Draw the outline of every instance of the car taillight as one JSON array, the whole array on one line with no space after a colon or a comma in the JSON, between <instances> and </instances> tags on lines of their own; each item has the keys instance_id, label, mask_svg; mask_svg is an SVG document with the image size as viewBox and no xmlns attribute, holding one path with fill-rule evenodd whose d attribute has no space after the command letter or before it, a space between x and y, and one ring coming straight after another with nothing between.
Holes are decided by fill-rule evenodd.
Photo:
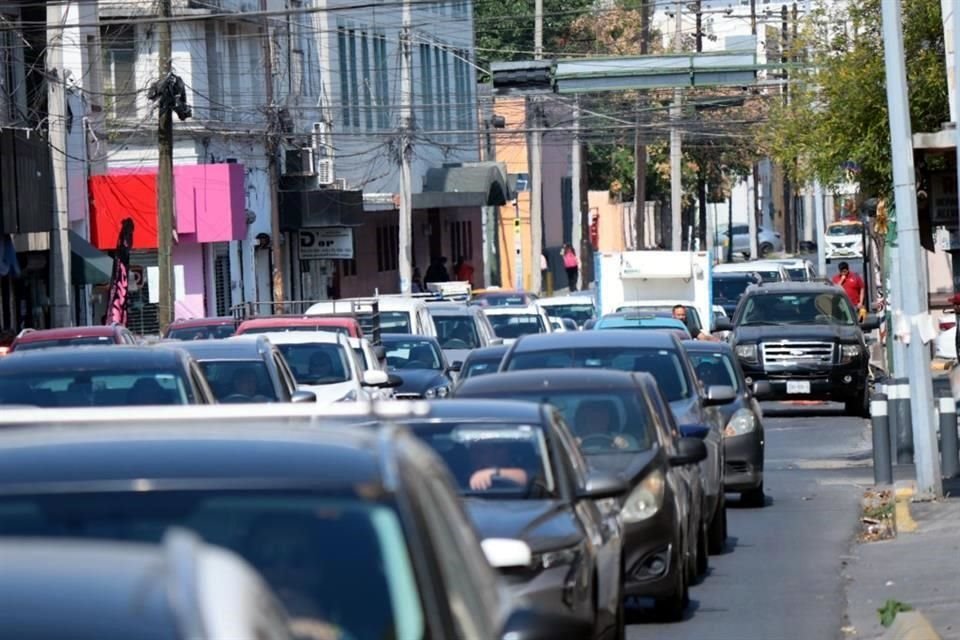
<instances>
[{"instance_id":1,"label":"car taillight","mask_svg":"<svg viewBox=\"0 0 960 640\"><path fill-rule=\"evenodd\" d=\"M0 346L0 357L4 356L9 354L11 349L7 346Z\"/></svg>"},{"instance_id":2,"label":"car taillight","mask_svg":"<svg viewBox=\"0 0 960 640\"><path fill-rule=\"evenodd\" d=\"M957 322L954 320L940 320L939 327L941 332L946 331L955 327Z\"/></svg>"}]
</instances>

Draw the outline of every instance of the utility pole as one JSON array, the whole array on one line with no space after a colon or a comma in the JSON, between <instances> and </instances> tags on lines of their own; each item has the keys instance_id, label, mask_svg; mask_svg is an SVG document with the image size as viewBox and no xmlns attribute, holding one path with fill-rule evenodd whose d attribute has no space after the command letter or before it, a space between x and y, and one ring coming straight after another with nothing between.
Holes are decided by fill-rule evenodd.
<instances>
[{"instance_id":1,"label":"utility pole","mask_svg":"<svg viewBox=\"0 0 960 640\"><path fill-rule=\"evenodd\" d=\"M646 167L647 161L646 146L643 142L640 127L640 108L642 104L642 100L638 94L636 110L636 125L634 145L635 156L634 193L634 215L636 222L636 249L641 250L646 248L647 242L646 236L645 213L646 191ZM648 0L640 0L641 14L641 31L640 54L645 56L648 52L650 31L649 25Z\"/></svg>"},{"instance_id":2,"label":"utility pole","mask_svg":"<svg viewBox=\"0 0 960 640\"><path fill-rule=\"evenodd\" d=\"M816 179L813 184L814 196L814 205L813 209L815 218L815 224L817 243L818 275L821 277L826 277L825 238L824 196L821 183Z\"/></svg>"},{"instance_id":3,"label":"utility pole","mask_svg":"<svg viewBox=\"0 0 960 640\"><path fill-rule=\"evenodd\" d=\"M785 247L787 251L794 251L795 226L794 217L793 197L790 180L786 166L784 166L782 179L784 227L784 235ZM781 63L783 64L782 75L783 84L782 91L784 105L789 105L790 100L789 93L789 71L786 65L790 59L788 53L790 46L789 15L787 5L782 5L781 10Z\"/></svg>"},{"instance_id":4,"label":"utility pole","mask_svg":"<svg viewBox=\"0 0 960 640\"><path fill-rule=\"evenodd\" d=\"M530 140L531 185L530 214L531 247L530 290L538 295L542 289L540 262L543 251L542 235L543 231L542 194L542 146L543 132L542 102L539 96L533 96L528 103L528 109L532 107L532 116ZM535 35L534 51L536 60L541 60L543 56L543 0L535 0Z\"/></svg>"},{"instance_id":5,"label":"utility pole","mask_svg":"<svg viewBox=\"0 0 960 640\"><path fill-rule=\"evenodd\" d=\"M912 270L923 269L926 262L920 242L914 166L905 64L900 0L882 0L882 14L887 96L893 161L893 180L896 208L898 243L902 268ZM910 384L911 410L917 483L917 492L940 498L943 493L940 471L936 423L933 416L933 397L929 347L922 341L918 323L929 313L926 287L905 286L900 293L904 314L908 320L911 334L907 347L907 371ZM920 274L914 273L913 282L925 280Z\"/></svg>"},{"instance_id":6,"label":"utility pole","mask_svg":"<svg viewBox=\"0 0 960 640\"><path fill-rule=\"evenodd\" d=\"M698 162L697 183L698 217L698 234L701 244L701 250L708 246L707 221L707 186L705 172L705 167L706 161L704 152L702 152L701 158L701 162ZM696 0L696 49L697 53L701 53L703 49L702 12L702 0Z\"/></svg>"},{"instance_id":7,"label":"utility pole","mask_svg":"<svg viewBox=\"0 0 960 640\"><path fill-rule=\"evenodd\" d=\"M159 156L157 186L158 208L158 239L159 295L158 314L159 330L162 335L173 319L175 297L172 255L174 217L173 152L173 111L161 95L159 110L158 137L158 150ZM159 0L160 20L157 25L159 69L159 83L166 83L172 75L172 48L170 19L172 15L171 0Z\"/></svg>"},{"instance_id":8,"label":"utility pole","mask_svg":"<svg viewBox=\"0 0 960 640\"><path fill-rule=\"evenodd\" d=\"M402 27L400 37L400 104L401 102L399 141L400 181L399 189L398 234L398 267L401 293L408 296L412 290L412 161L414 120L412 103L413 97L411 12L410 0L402 0Z\"/></svg>"},{"instance_id":9,"label":"utility pole","mask_svg":"<svg viewBox=\"0 0 960 640\"><path fill-rule=\"evenodd\" d=\"M748 192L752 194L748 207L747 215L748 225L748 231L750 235L750 258L755 260L758 256L758 244L757 240L759 211L759 192L760 186L758 166L757 162L752 163L752 190L748 189ZM757 27L756 0L750 0L750 15L751 33L754 38L754 48L758 47L757 36ZM730 241L732 245L733 239L731 234Z\"/></svg>"},{"instance_id":10,"label":"utility pole","mask_svg":"<svg viewBox=\"0 0 960 640\"><path fill-rule=\"evenodd\" d=\"M276 313L283 313L283 304L285 297L284 264L284 246L280 225L279 188L280 170L278 158L280 136L282 129L274 94L274 72L273 65L274 51L273 40L270 28L269 18L264 17L261 26L265 76L265 92L268 114L268 124L265 143L270 194L271 242L270 244L272 295ZM268 8L267 0L260 0L260 11L265 12Z\"/></svg>"},{"instance_id":11,"label":"utility pole","mask_svg":"<svg viewBox=\"0 0 960 640\"><path fill-rule=\"evenodd\" d=\"M571 171L572 175L571 186L572 213L573 217L571 228L571 245L576 248L578 255L585 257L591 254L586 249L589 245L589 212L582 207L582 150L580 128L580 113L579 95L574 97L573 116L573 128L571 156L572 161ZM581 280L585 269L581 267Z\"/></svg>"},{"instance_id":12,"label":"utility pole","mask_svg":"<svg viewBox=\"0 0 960 640\"><path fill-rule=\"evenodd\" d=\"M70 7L70 2L62 3L49 3L46 8L47 32L46 74L48 81L48 111L49 141L52 148L52 174L54 189L54 207L51 236L51 248L50 283L53 303L52 314L53 327L68 327L74 325L72 306L71 259L69 237L69 218L67 184L67 143L66 120L67 116L66 89L63 74L63 24Z\"/></svg>"},{"instance_id":13,"label":"utility pole","mask_svg":"<svg viewBox=\"0 0 960 640\"><path fill-rule=\"evenodd\" d=\"M671 185L671 250L677 251L682 249L682 172L681 168L682 152L682 145L680 129L677 125L681 115L682 93L679 88L675 88L670 113L672 124L670 131L670 163ZM674 50L678 52L681 48L682 22L682 15L683 1L676 1L675 16Z\"/></svg>"}]
</instances>

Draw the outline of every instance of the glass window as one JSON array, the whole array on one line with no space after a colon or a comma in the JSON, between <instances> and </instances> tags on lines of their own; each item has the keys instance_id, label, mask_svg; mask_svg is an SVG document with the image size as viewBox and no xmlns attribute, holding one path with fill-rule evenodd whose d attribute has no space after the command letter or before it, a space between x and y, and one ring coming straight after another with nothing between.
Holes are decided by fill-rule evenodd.
<instances>
[{"instance_id":1,"label":"glass window","mask_svg":"<svg viewBox=\"0 0 960 640\"><path fill-rule=\"evenodd\" d=\"M348 66L347 33L343 26L337 29L338 53L338 59L340 86L341 116L343 125L348 127L352 125L351 116L351 85Z\"/></svg>"},{"instance_id":2,"label":"glass window","mask_svg":"<svg viewBox=\"0 0 960 640\"><path fill-rule=\"evenodd\" d=\"M697 351L688 353L697 376L704 387L717 386L731 386L739 392L740 386L732 361L722 353L710 353Z\"/></svg>"},{"instance_id":3,"label":"glass window","mask_svg":"<svg viewBox=\"0 0 960 640\"><path fill-rule=\"evenodd\" d=\"M850 222L852 223L834 224L829 226L827 230L827 235L831 236L858 235L858 236L862 234L862 225L858 222Z\"/></svg>"},{"instance_id":4,"label":"glass window","mask_svg":"<svg viewBox=\"0 0 960 640\"><path fill-rule=\"evenodd\" d=\"M497 372L501 363L501 359L495 359L485 360L478 359L474 360L469 360L460 372L460 380L483 375L491 374Z\"/></svg>"},{"instance_id":5,"label":"glass window","mask_svg":"<svg viewBox=\"0 0 960 640\"><path fill-rule=\"evenodd\" d=\"M168 331L166 338L173 340L190 340L213 339L223 339L235 335L235 327L231 324L224 324L222 325L215 325L194 327L172 328Z\"/></svg>"},{"instance_id":6,"label":"glass window","mask_svg":"<svg viewBox=\"0 0 960 640\"><path fill-rule=\"evenodd\" d=\"M572 304L568 305L551 305L547 308L548 314L555 317L571 319L579 326L583 326L587 321L596 317L596 311L593 304Z\"/></svg>"},{"instance_id":7,"label":"glass window","mask_svg":"<svg viewBox=\"0 0 960 640\"><path fill-rule=\"evenodd\" d=\"M737 302L752 282L746 278L719 278L713 280L712 285L714 298L718 301L723 302Z\"/></svg>"},{"instance_id":8,"label":"glass window","mask_svg":"<svg viewBox=\"0 0 960 640\"><path fill-rule=\"evenodd\" d=\"M443 366L441 356L434 343L429 340L383 340L385 349L387 363L389 370L416 369L442 370Z\"/></svg>"},{"instance_id":9,"label":"glass window","mask_svg":"<svg viewBox=\"0 0 960 640\"><path fill-rule=\"evenodd\" d=\"M114 338L110 336L87 336L85 337L79 337L60 339L55 339L21 343L17 344L15 350L20 351L33 350L60 347L73 346L109 345L114 343Z\"/></svg>"},{"instance_id":10,"label":"glass window","mask_svg":"<svg viewBox=\"0 0 960 640\"><path fill-rule=\"evenodd\" d=\"M541 333L546 333L547 329L544 325L542 318L538 315L534 314L516 314L512 315L492 315L488 316L491 324L496 334L499 338L510 339L518 338L525 335Z\"/></svg>"},{"instance_id":11,"label":"glass window","mask_svg":"<svg viewBox=\"0 0 960 640\"><path fill-rule=\"evenodd\" d=\"M851 325L855 324L855 314L846 296L841 293L823 292L821 293L774 294L760 294L749 296L743 303L743 308L739 320L740 325L761 324L830 324Z\"/></svg>"},{"instance_id":12,"label":"glass window","mask_svg":"<svg viewBox=\"0 0 960 640\"><path fill-rule=\"evenodd\" d=\"M0 375L0 404L13 405L29 405L43 407L93 407L140 405L181 405L190 403L191 395L188 391L188 385L179 373L167 371L112 371L105 372L78 371L74 372L52 371L34 373L19 371Z\"/></svg>"},{"instance_id":13,"label":"glass window","mask_svg":"<svg viewBox=\"0 0 960 640\"><path fill-rule=\"evenodd\" d=\"M558 368L584 368L615 369L625 371L647 372L651 374L670 402L690 397L692 390L679 356L676 352L666 349L634 349L622 348L587 348L532 351L521 351L513 355L507 366L507 370L545 369Z\"/></svg>"},{"instance_id":14,"label":"glass window","mask_svg":"<svg viewBox=\"0 0 960 640\"><path fill-rule=\"evenodd\" d=\"M438 453L454 476L461 494L471 496L516 499L544 499L558 496L548 452L545 435L540 427L526 424L447 422L442 424L424 423L415 425L414 434Z\"/></svg>"},{"instance_id":15,"label":"glass window","mask_svg":"<svg viewBox=\"0 0 960 640\"><path fill-rule=\"evenodd\" d=\"M808 280L808 275L806 268L802 267L797 268L790 268L786 270L791 279L797 281L804 281Z\"/></svg>"},{"instance_id":16,"label":"glass window","mask_svg":"<svg viewBox=\"0 0 960 640\"><path fill-rule=\"evenodd\" d=\"M349 380L353 377L345 349L341 345L335 344L313 343L300 343L298 344L276 344L277 348L287 362L298 384L305 385L319 385L341 383Z\"/></svg>"},{"instance_id":17,"label":"glass window","mask_svg":"<svg viewBox=\"0 0 960 640\"><path fill-rule=\"evenodd\" d=\"M390 312L379 312L380 329L381 333L411 333L411 316L409 312L399 311L394 311Z\"/></svg>"},{"instance_id":18,"label":"glass window","mask_svg":"<svg viewBox=\"0 0 960 640\"><path fill-rule=\"evenodd\" d=\"M783 276L780 270L757 270L756 272L761 278L763 282L778 282L783 281Z\"/></svg>"},{"instance_id":19,"label":"glass window","mask_svg":"<svg viewBox=\"0 0 960 640\"><path fill-rule=\"evenodd\" d=\"M261 360L201 361L199 365L218 402L228 403L276 402L278 399L265 362Z\"/></svg>"},{"instance_id":20,"label":"glass window","mask_svg":"<svg viewBox=\"0 0 960 640\"><path fill-rule=\"evenodd\" d=\"M458 316L438 315L432 318L438 332L438 339L443 349L473 349L481 346L473 319L470 315Z\"/></svg>"},{"instance_id":21,"label":"glass window","mask_svg":"<svg viewBox=\"0 0 960 640\"><path fill-rule=\"evenodd\" d=\"M323 636L368 640L424 638L425 622L417 585L401 523L392 506L368 503L354 497L332 498L300 495L296 492L185 492L97 493L15 497L0 500L0 534L8 535L79 538L158 543L168 528L178 526L194 531L208 543L230 549L248 561L263 577L290 615L292 627L323 629Z\"/></svg>"}]
</instances>

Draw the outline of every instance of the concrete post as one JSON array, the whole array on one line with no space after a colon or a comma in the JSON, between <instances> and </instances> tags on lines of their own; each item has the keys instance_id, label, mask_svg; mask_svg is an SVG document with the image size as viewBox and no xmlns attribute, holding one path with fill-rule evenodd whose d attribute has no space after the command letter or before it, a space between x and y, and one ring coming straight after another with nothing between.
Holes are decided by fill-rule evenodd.
<instances>
[{"instance_id":1,"label":"concrete post","mask_svg":"<svg viewBox=\"0 0 960 640\"><path fill-rule=\"evenodd\" d=\"M938 398L939 404L940 440L941 448L941 470L943 478L950 479L960 476L960 458L958 440L956 402L951 395Z\"/></svg>"},{"instance_id":2,"label":"concrete post","mask_svg":"<svg viewBox=\"0 0 960 640\"><path fill-rule=\"evenodd\" d=\"M896 423L896 430L892 435L895 444L894 451L897 464L913 464L914 451L910 391L909 380L905 378L895 378L887 387L887 393L889 401L889 407L888 412L890 416L894 416L891 421Z\"/></svg>"},{"instance_id":3,"label":"concrete post","mask_svg":"<svg viewBox=\"0 0 960 640\"><path fill-rule=\"evenodd\" d=\"M890 428L888 417L888 398L883 394L874 394L871 399L872 434L874 481L876 485L892 484L893 480L891 451L889 434Z\"/></svg>"}]
</instances>

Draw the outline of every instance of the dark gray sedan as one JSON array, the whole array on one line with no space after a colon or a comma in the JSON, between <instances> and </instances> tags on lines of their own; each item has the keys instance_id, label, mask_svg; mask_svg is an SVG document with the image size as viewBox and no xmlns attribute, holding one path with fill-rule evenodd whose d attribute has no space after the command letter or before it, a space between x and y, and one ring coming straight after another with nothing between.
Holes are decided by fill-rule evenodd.
<instances>
[{"instance_id":1,"label":"dark gray sedan","mask_svg":"<svg viewBox=\"0 0 960 640\"><path fill-rule=\"evenodd\" d=\"M739 492L744 503L750 506L763 507L765 502L763 474L765 437L762 421L763 415L757 396L762 396L770 384L764 381L755 383L754 388L747 384L739 363L729 344L703 341L688 341L683 344L694 366L697 375L704 386L723 385L733 387L737 394L732 401L717 407L724 420L725 487L727 491Z\"/></svg>"}]
</instances>

